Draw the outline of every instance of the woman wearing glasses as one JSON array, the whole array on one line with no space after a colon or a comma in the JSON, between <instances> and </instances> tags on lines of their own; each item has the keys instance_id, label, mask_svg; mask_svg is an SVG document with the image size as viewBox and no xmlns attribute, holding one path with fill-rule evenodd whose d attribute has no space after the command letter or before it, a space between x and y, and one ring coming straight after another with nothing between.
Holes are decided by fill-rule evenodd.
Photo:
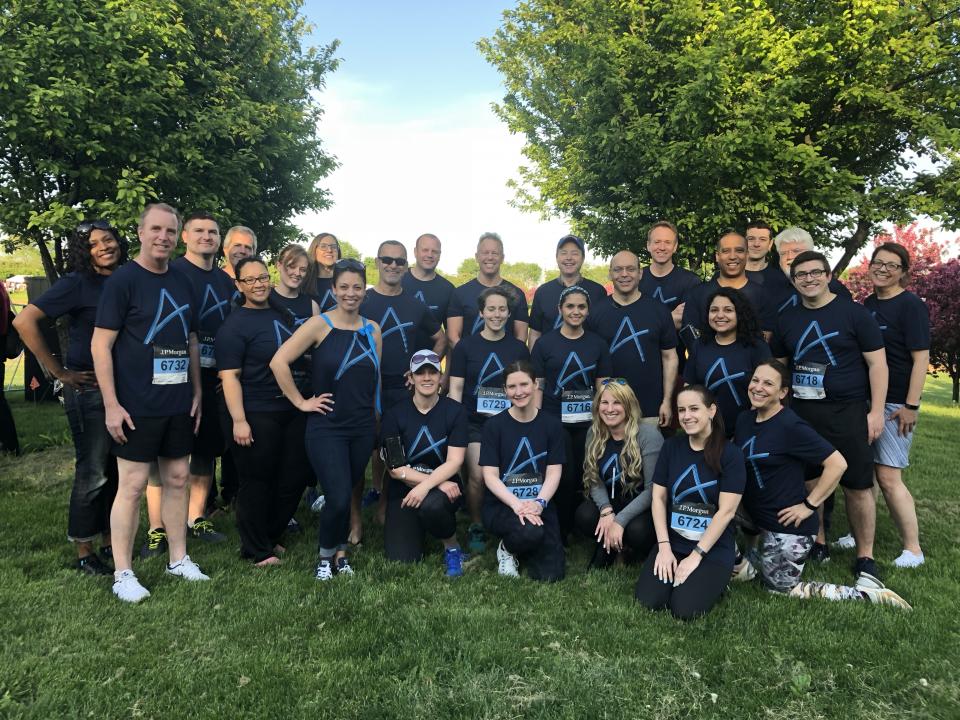
<instances>
[{"instance_id":1,"label":"woman wearing glasses","mask_svg":"<svg viewBox=\"0 0 960 720\"><path fill-rule=\"evenodd\" d=\"M241 554L259 568L279 564L283 547L279 544L310 475L304 440L306 416L282 395L269 366L272 357L294 331L293 317L284 307L270 305L273 295L267 266L259 257L240 259L236 267L236 283L243 304L232 311L217 333L216 356L225 402L232 421L231 448L240 479L236 502L236 522L241 540Z\"/></svg>"},{"instance_id":2,"label":"woman wearing glasses","mask_svg":"<svg viewBox=\"0 0 960 720\"><path fill-rule=\"evenodd\" d=\"M735 546L732 520L744 490L745 470L743 453L725 437L722 418L712 393L700 384L681 389L677 398L678 419L685 434L671 437L663 445L653 476L652 515L658 544L649 554L635 589L635 598L652 610L669 609L675 618L687 620L710 611L728 584L734 563Z\"/></svg>"},{"instance_id":3,"label":"woman wearing glasses","mask_svg":"<svg viewBox=\"0 0 960 720\"><path fill-rule=\"evenodd\" d=\"M309 266L306 278L303 285L304 291L313 297L318 303L321 312L325 312L333 308L336 303L332 290L332 276L335 263L341 259L341 251L338 240L333 234L323 232L314 237L307 251Z\"/></svg>"},{"instance_id":4,"label":"woman wearing glasses","mask_svg":"<svg viewBox=\"0 0 960 720\"><path fill-rule=\"evenodd\" d=\"M574 285L564 289L559 296L558 309L561 326L540 336L531 353L531 362L537 376L538 392L538 405L546 413L561 421L564 430L566 458L560 484L555 498L562 536L565 540L573 527L575 511L581 498L585 443L592 416L593 397L600 379L609 376L612 368L607 344L597 335L584 329L590 306L590 296L584 288Z\"/></svg>"},{"instance_id":5,"label":"woman wearing glasses","mask_svg":"<svg viewBox=\"0 0 960 720\"><path fill-rule=\"evenodd\" d=\"M645 559L654 545L656 538L651 512L652 478L663 442L663 436L655 426L641 422L642 413L635 395L624 378L603 379L592 410L592 423L587 434L586 455L583 471L583 483L589 496L576 510L576 526L583 535L596 537L597 546L590 567L603 568L609 566L618 553L628 549L633 557Z\"/></svg>"},{"instance_id":6,"label":"woman wearing glasses","mask_svg":"<svg viewBox=\"0 0 960 720\"><path fill-rule=\"evenodd\" d=\"M746 391L753 368L761 361L771 357L770 349L762 336L759 322L750 303L737 289L722 287L711 294L707 302L707 325L702 336L690 349L690 356L684 368L684 380L687 385L704 384L716 397L728 437L732 437L739 413L750 408Z\"/></svg>"},{"instance_id":7,"label":"woman wearing glasses","mask_svg":"<svg viewBox=\"0 0 960 720\"><path fill-rule=\"evenodd\" d=\"M904 289L909 277L910 257L906 248L890 241L875 248L868 271L875 290L863 304L875 317L883 334L889 374L883 430L873 446L875 476L901 536L903 551L893 562L896 567L912 568L923 564L924 556L920 546L916 511L912 496L902 480L902 470L909 465L909 456L929 359L930 337L929 313L925 304L917 295Z\"/></svg>"},{"instance_id":8,"label":"woman wearing glasses","mask_svg":"<svg viewBox=\"0 0 960 720\"><path fill-rule=\"evenodd\" d=\"M467 451L467 501L471 522L468 532L469 550L474 553L484 552L486 542L481 515L484 482L479 462L483 426L487 420L510 406L503 389L503 369L516 360L529 360L529 352L525 344L506 331L511 315L511 309L517 301L510 290L502 286L487 288L480 294L476 303L483 326L481 331L472 335L466 334L454 348L450 361L449 397L461 403L468 412L469 430L469 443Z\"/></svg>"},{"instance_id":9,"label":"woman wearing glasses","mask_svg":"<svg viewBox=\"0 0 960 720\"><path fill-rule=\"evenodd\" d=\"M353 575L346 552L349 532L351 496L354 486L361 482L376 439L376 423L379 412L381 335L379 325L358 314L366 288L366 271L359 260L345 259L337 262L333 269L332 285L337 304L332 310L305 322L277 352L270 364L282 392L299 409L307 414L306 443L311 464L324 492L326 501L320 515L319 560L315 575L318 581L330 580L334 574ZM312 396L305 397L298 388L291 373L291 365L307 351L311 351Z\"/></svg>"},{"instance_id":10,"label":"woman wearing glasses","mask_svg":"<svg viewBox=\"0 0 960 720\"><path fill-rule=\"evenodd\" d=\"M462 576L462 552L456 536L456 514L463 502L459 472L464 460L467 443L467 418L463 406L448 397L440 397L441 368L439 355L432 350L419 350L412 355L409 366L414 385L414 394L386 410L381 425L381 440L391 479L388 486L384 537L386 558L401 562L417 562L422 559L424 538L427 534L443 542L446 576Z\"/></svg>"},{"instance_id":11,"label":"woman wearing glasses","mask_svg":"<svg viewBox=\"0 0 960 720\"><path fill-rule=\"evenodd\" d=\"M68 514L68 539L75 544L78 556L77 567L80 572L92 575L111 575L114 570L107 565L111 558L110 513L116 489L116 460L109 454L111 439L106 429L103 401L95 377L90 349L97 307L104 283L117 267L127 259L127 245L117 230L103 219L79 223L70 237L67 250L67 273L39 298L21 311L13 323L26 346L63 385L63 400L75 450L75 473ZM69 317L68 337L69 341L63 363L53 355L42 334L40 323L46 318L55 319L63 316ZM94 552L93 543L97 536L101 537L101 555Z\"/></svg>"},{"instance_id":12,"label":"woman wearing glasses","mask_svg":"<svg viewBox=\"0 0 960 720\"><path fill-rule=\"evenodd\" d=\"M486 490L483 503L484 524L490 532L501 538L497 551L498 574L509 577L519 577L518 561L524 562L531 580L558 581L565 575L565 558L556 511L551 501L559 484L564 456L562 429L557 419L539 410L535 403L536 375L527 359L508 363L503 372L503 390L511 406L507 410L490 419L484 426L480 461Z\"/></svg>"}]
</instances>

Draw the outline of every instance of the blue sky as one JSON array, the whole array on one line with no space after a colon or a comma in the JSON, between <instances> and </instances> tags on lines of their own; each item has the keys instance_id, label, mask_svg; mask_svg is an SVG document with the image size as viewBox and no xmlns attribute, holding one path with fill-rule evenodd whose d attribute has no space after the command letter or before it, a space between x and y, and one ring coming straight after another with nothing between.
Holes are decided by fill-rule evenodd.
<instances>
[{"instance_id":1,"label":"blue sky","mask_svg":"<svg viewBox=\"0 0 960 720\"><path fill-rule=\"evenodd\" d=\"M514 192L505 186L523 163L521 137L512 136L490 108L503 97L500 75L477 52L476 40L494 33L510 0L454 2L339 2L308 0L302 10L314 27L314 43L320 45L339 38L341 67L329 76L320 101L326 111L319 134L342 166L324 181L335 202L327 211L302 215L297 222L308 235L327 230L372 256L381 240L398 239L411 248L416 237L425 231L437 234L444 245L440 268L452 272L465 257L472 256L480 233L492 230L503 235L507 261L533 261L552 268L556 241L569 231L564 220L545 220L509 206Z\"/></svg>"}]
</instances>

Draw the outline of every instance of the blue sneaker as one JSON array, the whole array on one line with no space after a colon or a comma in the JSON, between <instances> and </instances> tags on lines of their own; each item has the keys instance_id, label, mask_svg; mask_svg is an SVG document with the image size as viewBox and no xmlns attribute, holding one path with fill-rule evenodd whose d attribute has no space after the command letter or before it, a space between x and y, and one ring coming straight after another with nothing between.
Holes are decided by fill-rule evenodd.
<instances>
[{"instance_id":1,"label":"blue sneaker","mask_svg":"<svg viewBox=\"0 0 960 720\"><path fill-rule=\"evenodd\" d=\"M370 488L365 494L362 499L362 507L366 508L377 503L380 498L380 491L375 488Z\"/></svg>"},{"instance_id":2,"label":"blue sneaker","mask_svg":"<svg viewBox=\"0 0 960 720\"><path fill-rule=\"evenodd\" d=\"M445 552L445 562L446 568L445 575L448 577L459 577L463 575L463 554L460 548L448 548Z\"/></svg>"},{"instance_id":3,"label":"blue sneaker","mask_svg":"<svg viewBox=\"0 0 960 720\"><path fill-rule=\"evenodd\" d=\"M482 526L476 523L470 525L468 529L468 547L472 554L482 554L486 546L486 534Z\"/></svg>"}]
</instances>

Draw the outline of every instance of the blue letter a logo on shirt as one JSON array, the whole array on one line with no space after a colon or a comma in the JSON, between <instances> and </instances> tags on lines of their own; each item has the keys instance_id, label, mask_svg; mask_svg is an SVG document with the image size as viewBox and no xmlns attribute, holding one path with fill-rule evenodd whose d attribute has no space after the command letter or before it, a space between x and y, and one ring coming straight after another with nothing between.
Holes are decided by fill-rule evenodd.
<instances>
[{"instance_id":1,"label":"blue letter a logo on shirt","mask_svg":"<svg viewBox=\"0 0 960 720\"><path fill-rule=\"evenodd\" d=\"M200 318L201 323L210 313L218 312L222 321L225 319L225 315L224 308L230 300L226 299L221 300L212 285L207 283L201 307Z\"/></svg>"},{"instance_id":2,"label":"blue letter a logo on shirt","mask_svg":"<svg viewBox=\"0 0 960 720\"><path fill-rule=\"evenodd\" d=\"M481 329L483 325L483 320L482 316L478 315L477 316L474 321L470 334L472 335L477 333L479 329Z\"/></svg>"},{"instance_id":3,"label":"blue letter a logo on shirt","mask_svg":"<svg viewBox=\"0 0 960 720\"><path fill-rule=\"evenodd\" d=\"M478 376L477 384L473 395L477 395L479 388L486 385L488 381L492 380L503 373L504 367L502 363L495 352L491 352L488 356Z\"/></svg>"},{"instance_id":4,"label":"blue letter a logo on shirt","mask_svg":"<svg viewBox=\"0 0 960 720\"><path fill-rule=\"evenodd\" d=\"M664 297L663 286L658 286L652 296L655 299L659 298L662 304L668 305L678 299L674 296L669 298Z\"/></svg>"},{"instance_id":5,"label":"blue letter a logo on shirt","mask_svg":"<svg viewBox=\"0 0 960 720\"><path fill-rule=\"evenodd\" d=\"M755 460L769 458L770 452L757 453L755 447L756 435L753 435L747 442L743 444L742 449L745 454L745 458L753 471L758 487L761 489L765 488L761 472Z\"/></svg>"},{"instance_id":6,"label":"blue letter a logo on shirt","mask_svg":"<svg viewBox=\"0 0 960 720\"><path fill-rule=\"evenodd\" d=\"M824 335L817 320L813 320L806 329L798 342L794 358L795 362L801 360L808 351L817 346L822 346L823 350L831 365L836 367L838 364L829 346L828 339L834 337L839 336L839 332L835 331ZM816 338L804 345L811 333L815 333Z\"/></svg>"},{"instance_id":7,"label":"blue letter a logo on shirt","mask_svg":"<svg viewBox=\"0 0 960 720\"><path fill-rule=\"evenodd\" d=\"M384 340L393 333L399 332L403 347L405 353L409 352L406 333L406 329L413 326L413 322L401 323L397 314L393 307L388 307L383 316L380 322L381 332L381 336ZM388 327L388 320L392 320L393 325Z\"/></svg>"},{"instance_id":8,"label":"blue letter a logo on shirt","mask_svg":"<svg viewBox=\"0 0 960 720\"><path fill-rule=\"evenodd\" d=\"M359 339L365 336L362 330L353 334L351 343L344 355L341 363L335 375L334 379L339 380L346 371L353 366L359 363L365 358L369 358L374 368L378 368L378 362L374 353L374 349L366 339Z\"/></svg>"},{"instance_id":9,"label":"blue letter a logo on shirt","mask_svg":"<svg viewBox=\"0 0 960 720\"><path fill-rule=\"evenodd\" d=\"M190 307L189 303L180 306L165 288L161 288L158 302L156 315L144 341L144 344L150 344L161 330L175 318L179 319L183 329L184 341L188 340L189 332L188 322L186 318L186 313ZM169 313L164 318L163 315L165 301L171 305Z\"/></svg>"},{"instance_id":10,"label":"blue letter a logo on shirt","mask_svg":"<svg viewBox=\"0 0 960 720\"><path fill-rule=\"evenodd\" d=\"M532 447L528 438L523 436L518 444L516 450L508 468L504 474L507 475L519 474L525 471L529 473L539 473L537 462L541 459L546 457L547 451L534 455ZM526 459L521 460L521 454L526 450Z\"/></svg>"},{"instance_id":11,"label":"blue letter a logo on shirt","mask_svg":"<svg viewBox=\"0 0 960 720\"><path fill-rule=\"evenodd\" d=\"M703 503L710 503L704 491L704 490L717 484L717 480L713 480L706 483L701 483L697 466L696 464L690 464L677 479L672 487L673 502L679 502L694 492L698 493ZM682 483L689 478L692 482L692 486L678 494L678 490Z\"/></svg>"},{"instance_id":12,"label":"blue letter a logo on shirt","mask_svg":"<svg viewBox=\"0 0 960 720\"><path fill-rule=\"evenodd\" d=\"M288 337L289 338L294 333L288 327L278 320L273 321L275 332L275 336L278 349Z\"/></svg>"},{"instance_id":13,"label":"blue letter a logo on shirt","mask_svg":"<svg viewBox=\"0 0 960 720\"><path fill-rule=\"evenodd\" d=\"M337 305L336 299L329 287L325 292L319 304L320 312L326 312L336 307Z\"/></svg>"},{"instance_id":14,"label":"blue letter a logo on shirt","mask_svg":"<svg viewBox=\"0 0 960 720\"><path fill-rule=\"evenodd\" d=\"M730 374L725 363L725 359L721 357L716 360L710 367L705 376L705 381L708 387L711 391L715 391L721 385L726 384L730 393L739 408L742 404L733 381L745 376L745 372L741 372ZM710 379L716 370L723 374L718 378L714 380Z\"/></svg>"},{"instance_id":15,"label":"blue letter a logo on shirt","mask_svg":"<svg viewBox=\"0 0 960 720\"><path fill-rule=\"evenodd\" d=\"M419 290L414 293L414 297L416 298L426 305L432 311L430 312L435 312L440 306L434 305L429 305L426 300L422 290Z\"/></svg>"},{"instance_id":16,"label":"blue letter a logo on shirt","mask_svg":"<svg viewBox=\"0 0 960 720\"><path fill-rule=\"evenodd\" d=\"M580 376L584 384L589 388L592 384L588 372L596 368L595 364L587 366L583 365L576 351L571 351L568 355L557 380L556 388L554 392L555 395L561 393L567 383L575 377ZM571 365L571 363L575 363L577 368L568 375L567 372Z\"/></svg>"},{"instance_id":17,"label":"blue letter a logo on shirt","mask_svg":"<svg viewBox=\"0 0 960 720\"><path fill-rule=\"evenodd\" d=\"M414 440L411 444L407 452L409 462L415 461L433 452L439 461L443 462L445 459L440 450L448 438L445 436L435 442L429 429L425 424L420 429ZM416 449L423 440L424 446L418 450Z\"/></svg>"},{"instance_id":18,"label":"blue letter a logo on shirt","mask_svg":"<svg viewBox=\"0 0 960 720\"><path fill-rule=\"evenodd\" d=\"M634 345L640 358L641 362L645 362L645 356L640 343L639 338L651 331L647 329L636 331L629 317L625 316L621 322L609 349L611 354L616 352L628 342L632 342Z\"/></svg>"}]
</instances>

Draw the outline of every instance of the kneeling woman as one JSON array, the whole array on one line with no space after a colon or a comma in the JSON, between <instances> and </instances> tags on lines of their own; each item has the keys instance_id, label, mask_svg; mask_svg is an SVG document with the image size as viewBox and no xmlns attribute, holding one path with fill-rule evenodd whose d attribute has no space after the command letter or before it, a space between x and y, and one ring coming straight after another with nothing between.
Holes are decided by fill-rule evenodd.
<instances>
[{"instance_id":1,"label":"kneeling woman","mask_svg":"<svg viewBox=\"0 0 960 720\"><path fill-rule=\"evenodd\" d=\"M746 455L748 480L744 494L744 506L760 534L758 553L755 563L765 586L772 591L802 598L821 597L837 600L863 600L909 608L909 604L871 575L862 572L855 588L819 582L801 582L800 578L818 530L817 507L832 494L848 465L842 455L821 438L810 426L782 403L788 392L790 378L785 366L775 360L766 360L756 367L749 384L748 394L753 410L739 415L734 439ZM808 488L804 481L805 465L822 466L822 475Z\"/></svg>"},{"instance_id":2,"label":"kneeling woman","mask_svg":"<svg viewBox=\"0 0 960 720\"><path fill-rule=\"evenodd\" d=\"M653 477L652 513L658 544L648 557L636 586L635 595L639 602L652 609L669 609L675 617L686 620L710 612L728 584L734 563L735 548L732 521L744 489L745 473L743 456L739 449L726 439L722 419L712 393L700 384L680 390L677 400L679 422L686 435L669 438L662 448Z\"/></svg>"},{"instance_id":3,"label":"kneeling woman","mask_svg":"<svg viewBox=\"0 0 960 720\"><path fill-rule=\"evenodd\" d=\"M232 311L217 333L215 348L224 399L232 421L231 448L240 479L236 501L237 527L240 535L242 555L261 567L278 564L279 541L310 477L304 442L305 415L283 396L269 367L271 359L293 330L293 318L282 306L270 306L271 286L267 266L258 257L240 259L235 269L237 288L244 297L242 306Z\"/></svg>"},{"instance_id":4,"label":"kneeling woman","mask_svg":"<svg viewBox=\"0 0 960 720\"><path fill-rule=\"evenodd\" d=\"M518 558L526 564L529 576L535 580L553 581L563 579L565 572L565 559L557 514L550 502L559 484L564 458L564 438L559 420L539 411L535 404L535 375L529 361L521 360L508 364L503 372L505 394L511 405L507 410L487 420L484 426L479 460L486 489L482 513L484 524L489 532L502 537L497 551L499 574L518 577Z\"/></svg>"},{"instance_id":5,"label":"kneeling woman","mask_svg":"<svg viewBox=\"0 0 960 720\"><path fill-rule=\"evenodd\" d=\"M421 350L412 355L409 368L414 381L414 394L385 412L381 426L381 436L388 450L394 440L398 439L407 463L390 471L391 481L388 488L385 524L385 554L389 559L401 562L416 562L422 559L425 532L442 541L445 548L446 576L462 576L462 552L456 537L456 513L463 503L459 472L464 460L468 439L466 412L460 403L439 395L441 375L440 357L431 350Z\"/></svg>"},{"instance_id":6,"label":"kneeling woman","mask_svg":"<svg viewBox=\"0 0 960 720\"><path fill-rule=\"evenodd\" d=\"M584 535L595 535L598 544L590 566L607 567L617 553L627 548L635 557L646 558L654 544L656 537L651 514L652 479L664 438L656 427L641 422L642 414L636 397L629 385L621 377L605 380L595 400L592 411L592 422L586 438L586 457L583 469L584 485L590 497L578 506L575 516L577 529Z\"/></svg>"}]
</instances>

